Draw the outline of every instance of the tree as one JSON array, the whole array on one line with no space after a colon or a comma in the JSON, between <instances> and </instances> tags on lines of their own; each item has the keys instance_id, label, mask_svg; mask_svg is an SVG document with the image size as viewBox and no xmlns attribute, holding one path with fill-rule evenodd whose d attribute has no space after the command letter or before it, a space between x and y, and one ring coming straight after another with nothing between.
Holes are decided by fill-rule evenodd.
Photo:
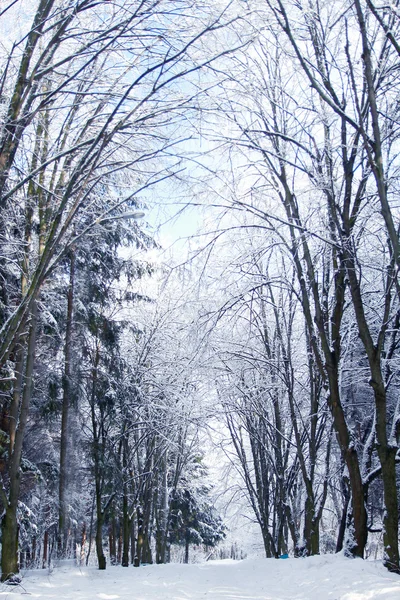
<instances>
[{"instance_id":1,"label":"tree","mask_svg":"<svg viewBox=\"0 0 400 600\"><path fill-rule=\"evenodd\" d=\"M201 476L205 475L205 469L201 462L201 458L195 458L187 467L186 472L182 478L180 485L174 490L171 500L170 525L170 543L184 545L185 549L184 561L187 565L189 561L189 550L190 544L200 545L202 544L208 547L213 547L225 537L226 527L209 500L210 488L201 482Z\"/></svg>"},{"instance_id":2,"label":"tree","mask_svg":"<svg viewBox=\"0 0 400 600\"><path fill-rule=\"evenodd\" d=\"M387 396L384 372L386 361L387 328L396 322L397 307L396 276L393 271L398 245L390 202L391 194L388 173L384 176L382 147L386 153L393 184L397 177L392 142L397 135L393 129L398 117L392 98L393 84L390 73L397 63L398 56L387 26L389 19L397 27L397 19L387 12L382 22L367 21L360 3L336 19L330 5L297 4L295 8L279 1L267 3L267 7L254 3L255 13L266 26L257 32L251 53L236 54L227 71L224 93L218 100L219 115L228 116L231 135L224 138L235 171L242 169L248 179L239 180L234 172L230 185L233 192L226 204L252 215L251 227L267 231L291 257L298 282L298 293L307 328L307 336L332 415L336 433L349 474L353 523L348 530L354 529L353 553L362 557L367 538L367 515L365 504L369 478L377 458L384 474L386 564L391 570L398 571L397 497L395 463L396 448L392 399ZM358 435L342 384L342 373L347 370L343 333L347 325L346 312L352 312L368 363L374 395L374 434ZM390 240L389 249L372 247L370 234L383 228ZM381 278L377 291L371 283L374 268ZM359 32L360 46L354 45L349 30ZM381 49L375 58L371 49L373 44ZM358 58L365 64L362 71L356 67ZM392 361L394 346L389 352Z\"/></svg>"},{"instance_id":3,"label":"tree","mask_svg":"<svg viewBox=\"0 0 400 600\"><path fill-rule=\"evenodd\" d=\"M342 178L345 188L342 208L337 210L338 203L333 193L328 199L348 278L350 291L359 333L368 360L376 412L375 431L379 461L381 465L385 507L384 525L385 563L389 570L399 572L398 529L398 500L395 464L397 444L388 434L388 404L382 356L388 324L396 313L396 295L390 290L397 285L397 276L393 271L394 265L399 265L399 246L398 229L391 203L392 191L389 182L393 165L393 143L397 136L398 108L392 98L394 87L392 73L398 63L399 53L392 32L397 30L399 24L395 11L357 0L351 10L332 25L331 14L309 4L313 16L309 16L299 4L300 14L307 33L300 42L293 22L284 3L279 0L276 4L268 3L279 27L286 35L304 75L319 97L326 114L332 114L341 129ZM385 309L381 318L381 326L377 331L368 318L369 309L363 295L362 275L358 273L360 254L357 229L362 204L367 192L379 202L382 225L388 238L387 270L384 299ZM325 125L326 147L331 161L334 138L333 127ZM363 175L358 183L355 176L356 160L362 165ZM332 30L338 32L342 41L340 49L332 37ZM343 75L349 86L338 86L336 74ZM351 41L349 34L350 29L357 36L360 46ZM311 54L306 57L302 47L304 40ZM356 68L357 60L362 61L362 71ZM346 65L347 73L343 72L342 64Z\"/></svg>"},{"instance_id":4,"label":"tree","mask_svg":"<svg viewBox=\"0 0 400 600\"><path fill-rule=\"evenodd\" d=\"M137 195L179 171L181 158L171 151L180 141L176 125L199 91L190 80L191 73L207 68L217 55L209 51L201 62L197 56L207 35L212 36L230 18L228 14L212 10L205 3L201 21L191 11L191 3L157 2L126 0L116 10L113 2L92 3L87 0L40 0L35 7L31 24L24 20L24 30L3 60L1 87L5 118L0 131L0 240L6 251L1 257L0 274L2 278L0 360L5 395L11 398L11 429L8 473L1 495L4 508L2 570L4 579L17 570L17 525L16 510L19 493L18 481L24 435L32 390L36 345L38 301L43 290L71 248L97 224L106 218L120 214L122 206L134 203ZM20 8L20 2L12 2L0 15L10 19ZM176 82L185 78L188 94L183 96ZM39 220L39 233L34 227Z\"/></svg>"}]
</instances>

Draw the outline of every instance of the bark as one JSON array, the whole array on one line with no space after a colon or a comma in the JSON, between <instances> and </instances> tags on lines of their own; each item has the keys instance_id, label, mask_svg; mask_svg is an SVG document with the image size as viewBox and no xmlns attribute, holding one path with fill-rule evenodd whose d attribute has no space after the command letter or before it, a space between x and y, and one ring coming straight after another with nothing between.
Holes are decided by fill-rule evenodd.
<instances>
[{"instance_id":1,"label":"bark","mask_svg":"<svg viewBox=\"0 0 400 600\"><path fill-rule=\"evenodd\" d=\"M184 564L188 564L189 562L189 556L190 536L190 532L187 528L185 536L185 547L184 560Z\"/></svg>"},{"instance_id":2,"label":"bark","mask_svg":"<svg viewBox=\"0 0 400 600\"><path fill-rule=\"evenodd\" d=\"M166 554L168 539L168 525L170 514L170 508L167 477L167 451L160 463L161 474L160 489L156 491L156 497L154 501L155 506L157 506L156 515L156 564L162 564L166 562Z\"/></svg>"},{"instance_id":3,"label":"bark","mask_svg":"<svg viewBox=\"0 0 400 600\"><path fill-rule=\"evenodd\" d=\"M288 526L292 540L293 544L294 552L294 556L297 557L299 556L299 540L300 538L298 529L296 525L295 520L289 506L286 506L286 513Z\"/></svg>"},{"instance_id":4,"label":"bark","mask_svg":"<svg viewBox=\"0 0 400 600\"><path fill-rule=\"evenodd\" d=\"M84 565L85 561L85 550L87 534L86 526L86 522L83 522L82 526L80 544L80 552L79 563L80 565Z\"/></svg>"},{"instance_id":5,"label":"bark","mask_svg":"<svg viewBox=\"0 0 400 600\"><path fill-rule=\"evenodd\" d=\"M95 501L95 494L94 492L92 503L90 520L89 535L88 552L86 558L86 566L88 566L91 550L92 546L93 528L94 521Z\"/></svg>"},{"instance_id":6,"label":"bark","mask_svg":"<svg viewBox=\"0 0 400 600\"><path fill-rule=\"evenodd\" d=\"M37 320L37 306L35 302L31 313L29 339L28 337L24 386L19 413L18 425L15 432L15 439L12 447L10 447L9 470L9 488L8 501L2 523L2 548L1 567L2 573L1 577L2 581L6 580L14 573L18 573L18 535L17 512L21 481L21 465L23 441L26 426L28 418L29 406L32 393L33 383L33 376L36 346Z\"/></svg>"},{"instance_id":7,"label":"bark","mask_svg":"<svg viewBox=\"0 0 400 600\"><path fill-rule=\"evenodd\" d=\"M144 540L144 535L143 512L141 507L138 507L136 513L137 511L137 531L138 531L135 555L134 562L134 566L139 567L142 561L142 552Z\"/></svg>"},{"instance_id":8,"label":"bark","mask_svg":"<svg viewBox=\"0 0 400 600\"><path fill-rule=\"evenodd\" d=\"M31 560L32 567L33 565L34 567L36 560L37 540L37 539L35 535L32 540Z\"/></svg>"},{"instance_id":9,"label":"bark","mask_svg":"<svg viewBox=\"0 0 400 600\"><path fill-rule=\"evenodd\" d=\"M330 389L331 393L329 399L329 404L334 418L335 428L342 451L344 460L348 469L351 492L351 498L354 529L354 541L348 550L352 555L363 558L368 535L367 524L367 514L365 506L363 481L362 480L358 455L356 450L350 442L350 437L339 395L338 380L336 375Z\"/></svg>"},{"instance_id":10,"label":"bark","mask_svg":"<svg viewBox=\"0 0 400 600\"><path fill-rule=\"evenodd\" d=\"M68 478L68 466L70 429L69 426L69 416L71 401L71 374L72 339L73 317L74 293L75 267L75 254L72 249L70 260L70 274L67 301L67 317L65 338L64 355L63 396L62 402L60 454L59 495L58 545L58 558L65 558L68 541L68 502L67 498Z\"/></svg>"},{"instance_id":11,"label":"bark","mask_svg":"<svg viewBox=\"0 0 400 600\"><path fill-rule=\"evenodd\" d=\"M44 570L47 566L48 562L48 557L49 537L49 533L47 529L44 534L43 547L43 552L42 567Z\"/></svg>"},{"instance_id":12,"label":"bark","mask_svg":"<svg viewBox=\"0 0 400 600\"><path fill-rule=\"evenodd\" d=\"M130 518L131 526L131 543L130 547L131 559L131 563L133 566L134 562L136 549L136 542L135 527L135 523L134 518Z\"/></svg>"},{"instance_id":13,"label":"bark","mask_svg":"<svg viewBox=\"0 0 400 600\"><path fill-rule=\"evenodd\" d=\"M143 563L148 564L152 564L152 554L151 550L149 528L150 530L151 502L148 496L149 490L146 490L143 499L145 507L144 511L140 506L137 510L137 524L138 532L135 557L134 566L138 566Z\"/></svg>"},{"instance_id":14,"label":"bark","mask_svg":"<svg viewBox=\"0 0 400 600\"><path fill-rule=\"evenodd\" d=\"M121 563L123 567L129 567L129 548L130 544L131 532L130 522L128 508L128 500L126 495L124 495L123 502L123 526L122 530L123 532L122 555L122 559Z\"/></svg>"},{"instance_id":15,"label":"bark","mask_svg":"<svg viewBox=\"0 0 400 600\"><path fill-rule=\"evenodd\" d=\"M104 553L103 544L103 531L104 519L105 515L102 509L102 501L101 484L97 476L96 478L96 490L95 494L96 498L96 529L95 538L96 550L98 562L98 566L99 570L106 570L106 558Z\"/></svg>"},{"instance_id":16,"label":"bark","mask_svg":"<svg viewBox=\"0 0 400 600\"><path fill-rule=\"evenodd\" d=\"M101 509L101 495L100 499L96 493L97 520L96 525L96 533L95 537L97 558L98 560L98 566L99 570L106 570L106 558L104 553L103 544L103 531L104 517L103 513Z\"/></svg>"},{"instance_id":17,"label":"bark","mask_svg":"<svg viewBox=\"0 0 400 600\"><path fill-rule=\"evenodd\" d=\"M92 370L92 379L91 383L92 387L90 400L93 438L94 477L95 481L95 496L96 518L96 526L95 543L99 570L106 570L106 558L104 554L103 543L103 527L105 516L105 512L102 507L102 485L103 481L101 464L102 462L102 453L100 433L96 420L96 412L95 408L97 397L97 389L98 369L100 358L100 354L97 346L95 353ZM112 499L110 497L109 505Z\"/></svg>"},{"instance_id":18,"label":"bark","mask_svg":"<svg viewBox=\"0 0 400 600\"><path fill-rule=\"evenodd\" d=\"M118 527L117 532L118 530L117 543L117 564L121 564L122 560L122 556L123 536L123 531L121 525L121 521L119 518L118 523Z\"/></svg>"},{"instance_id":19,"label":"bark","mask_svg":"<svg viewBox=\"0 0 400 600\"><path fill-rule=\"evenodd\" d=\"M128 471L128 456L127 439L123 439L123 475L124 479L123 484L123 517L122 534L123 538L122 559L121 563L123 567L129 567L129 547L131 535L131 531L129 511L128 494L128 483L126 479Z\"/></svg>"},{"instance_id":20,"label":"bark","mask_svg":"<svg viewBox=\"0 0 400 600\"><path fill-rule=\"evenodd\" d=\"M18 551L18 525L16 515L16 507L11 505L6 510L2 522L2 556L1 554L2 571L1 580L5 581L15 574L19 572Z\"/></svg>"},{"instance_id":21,"label":"bark","mask_svg":"<svg viewBox=\"0 0 400 600\"><path fill-rule=\"evenodd\" d=\"M113 513L110 520L109 529L109 551L110 561L111 565L117 565L117 560L116 537L116 519Z\"/></svg>"}]
</instances>

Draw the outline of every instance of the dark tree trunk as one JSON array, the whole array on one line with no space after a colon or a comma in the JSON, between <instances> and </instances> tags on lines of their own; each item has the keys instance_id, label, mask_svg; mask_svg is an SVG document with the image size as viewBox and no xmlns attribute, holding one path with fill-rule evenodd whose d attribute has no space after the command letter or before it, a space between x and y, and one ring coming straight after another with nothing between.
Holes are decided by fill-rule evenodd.
<instances>
[{"instance_id":1,"label":"dark tree trunk","mask_svg":"<svg viewBox=\"0 0 400 600\"><path fill-rule=\"evenodd\" d=\"M307 496L305 504L304 525L303 536L305 543L305 548L307 556L319 554L319 520L316 516L316 513L314 499Z\"/></svg>"},{"instance_id":2,"label":"dark tree trunk","mask_svg":"<svg viewBox=\"0 0 400 600\"><path fill-rule=\"evenodd\" d=\"M296 524L291 510L288 505L286 508L286 517L290 534L293 544L294 552L294 556L297 557L299 548L299 535L298 528Z\"/></svg>"},{"instance_id":3,"label":"dark tree trunk","mask_svg":"<svg viewBox=\"0 0 400 600\"><path fill-rule=\"evenodd\" d=\"M71 403L71 371L72 337L73 311L74 297L75 263L75 254L72 249L70 260L70 275L67 302L67 315L65 339L64 354L63 398L62 403L61 425L60 458L59 495L58 545L58 558L65 558L68 540L68 500L67 502L69 441L70 437L69 424L69 411Z\"/></svg>"},{"instance_id":4,"label":"dark tree trunk","mask_svg":"<svg viewBox=\"0 0 400 600\"><path fill-rule=\"evenodd\" d=\"M28 418L29 406L32 393L33 383L33 375L36 345L37 317L37 305L35 301L32 311L31 316L30 330L28 342L25 375L25 379L19 414L18 425L15 432L15 438L14 442L10 447L9 470L9 493L2 524L2 546L1 567L2 573L1 578L3 582L14 573L18 573L18 534L17 511L20 490L21 478L21 466L23 439Z\"/></svg>"},{"instance_id":5,"label":"dark tree trunk","mask_svg":"<svg viewBox=\"0 0 400 600\"><path fill-rule=\"evenodd\" d=\"M48 562L48 555L49 537L49 533L47 529L44 534L43 547L42 567L44 570L47 566Z\"/></svg>"},{"instance_id":6,"label":"dark tree trunk","mask_svg":"<svg viewBox=\"0 0 400 600\"><path fill-rule=\"evenodd\" d=\"M117 555L116 532L116 519L114 513L110 519L109 530L109 550L110 562L113 566L117 564Z\"/></svg>"},{"instance_id":7,"label":"dark tree trunk","mask_svg":"<svg viewBox=\"0 0 400 600\"><path fill-rule=\"evenodd\" d=\"M16 508L10 507L5 512L2 522L2 574L1 578L3 582L15 574L19 572L18 553L18 526L16 516Z\"/></svg>"},{"instance_id":8,"label":"dark tree trunk","mask_svg":"<svg viewBox=\"0 0 400 600\"><path fill-rule=\"evenodd\" d=\"M122 535L122 559L121 563L123 567L129 567L129 548L131 533L128 498L128 484L126 480L128 469L128 454L127 441L126 437L123 441L123 469L124 473L123 492L123 512Z\"/></svg>"},{"instance_id":9,"label":"dark tree trunk","mask_svg":"<svg viewBox=\"0 0 400 600\"><path fill-rule=\"evenodd\" d=\"M124 493L123 500L123 528L122 526L123 540L122 561L121 563L123 567L129 567L129 548L131 535L131 531L129 515L128 508L128 499L126 493Z\"/></svg>"},{"instance_id":10,"label":"dark tree trunk","mask_svg":"<svg viewBox=\"0 0 400 600\"><path fill-rule=\"evenodd\" d=\"M91 410L93 441L93 447L95 490L96 522L96 533L95 538L98 566L100 570L106 570L106 558L104 554L103 543L103 528L105 516L105 512L102 507L102 485L103 481L102 466L102 454L104 450L102 447L99 429L97 425L95 408L97 397L97 387L98 369L100 358L99 349L96 348L92 372ZM112 501L110 497L109 503Z\"/></svg>"},{"instance_id":11,"label":"dark tree trunk","mask_svg":"<svg viewBox=\"0 0 400 600\"><path fill-rule=\"evenodd\" d=\"M144 535L143 530L143 512L140 506L137 509L137 526L138 532L136 545L136 549L134 561L134 566L139 567L142 561L142 557L143 539Z\"/></svg>"},{"instance_id":12,"label":"dark tree trunk","mask_svg":"<svg viewBox=\"0 0 400 600\"><path fill-rule=\"evenodd\" d=\"M97 498L97 506L98 508L97 513L96 534L95 538L96 546L96 550L98 562L98 566L100 570L106 570L106 558L104 554L103 545L103 531L104 515L101 509L101 495L99 500ZM98 505L100 501L100 510Z\"/></svg>"},{"instance_id":13,"label":"dark tree trunk","mask_svg":"<svg viewBox=\"0 0 400 600\"><path fill-rule=\"evenodd\" d=\"M91 511L90 525L89 532L88 552L86 558L86 566L88 566L91 550L92 546L93 528L94 519L95 501L95 495L93 495L93 497Z\"/></svg>"},{"instance_id":14,"label":"dark tree trunk","mask_svg":"<svg viewBox=\"0 0 400 600\"><path fill-rule=\"evenodd\" d=\"M122 558L122 548L123 538L122 540L123 533L120 518L118 521L118 526L117 547L117 564L121 564Z\"/></svg>"},{"instance_id":15,"label":"dark tree trunk","mask_svg":"<svg viewBox=\"0 0 400 600\"><path fill-rule=\"evenodd\" d=\"M341 552L343 548L346 527L346 523L349 503L350 501L350 494L345 485L344 487L344 501L342 514L340 522L336 546L336 553Z\"/></svg>"},{"instance_id":16,"label":"dark tree trunk","mask_svg":"<svg viewBox=\"0 0 400 600\"><path fill-rule=\"evenodd\" d=\"M166 556L168 541L168 524L170 516L170 508L167 477L167 452L165 452L160 468L161 472L160 481L160 488L156 492L153 502L156 509L156 564L164 564L166 561Z\"/></svg>"},{"instance_id":17,"label":"dark tree trunk","mask_svg":"<svg viewBox=\"0 0 400 600\"><path fill-rule=\"evenodd\" d=\"M131 545L130 549L131 555L131 563L133 566L134 562L135 554L136 550L136 546L135 527L135 521L133 517L131 520Z\"/></svg>"},{"instance_id":18,"label":"dark tree trunk","mask_svg":"<svg viewBox=\"0 0 400 600\"><path fill-rule=\"evenodd\" d=\"M388 570L396 573L400 573L399 559L398 534L399 530L398 519L398 501L396 479L396 458L397 448L392 447L387 443L386 434L380 437L383 443L380 444L378 439L378 453L382 469L384 504L385 509L383 519L384 564Z\"/></svg>"},{"instance_id":19,"label":"dark tree trunk","mask_svg":"<svg viewBox=\"0 0 400 600\"><path fill-rule=\"evenodd\" d=\"M190 534L189 530L186 530L185 539L185 546L184 563L187 564L189 563L189 552L190 538Z\"/></svg>"},{"instance_id":20,"label":"dark tree trunk","mask_svg":"<svg viewBox=\"0 0 400 600\"><path fill-rule=\"evenodd\" d=\"M35 566L36 558L37 543L37 539L35 535L32 539L32 543L31 558L32 565Z\"/></svg>"}]
</instances>

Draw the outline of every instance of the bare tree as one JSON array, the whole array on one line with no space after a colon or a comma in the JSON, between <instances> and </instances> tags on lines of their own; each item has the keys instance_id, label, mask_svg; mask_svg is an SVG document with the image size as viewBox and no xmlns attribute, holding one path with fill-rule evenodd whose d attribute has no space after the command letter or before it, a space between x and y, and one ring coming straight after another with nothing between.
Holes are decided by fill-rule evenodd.
<instances>
[{"instance_id":1,"label":"bare tree","mask_svg":"<svg viewBox=\"0 0 400 600\"><path fill-rule=\"evenodd\" d=\"M398 443L390 436L389 409L384 371L386 331L397 313L397 272L399 256L398 227L392 205L391 197L396 186L393 145L397 138L398 110L395 98L395 71L398 64L398 53L390 30L399 27L395 11L379 8L370 3L364 4L357 1L336 20L328 7L321 7L309 2L297 6L295 11L300 20L295 23L284 2L279 1L275 4L267 3L278 25L286 35L288 42L304 75L319 98L326 117L324 121L324 151L317 156L321 177L327 182L323 190L327 200L335 232L334 237L340 248L342 263L349 281L349 287L359 333L368 361L371 377L370 381L375 401L375 431L379 461L381 465L385 507L384 524L385 564L391 570L399 572L398 531L398 503L395 464ZM360 242L361 212L369 196L371 202L378 201L382 224L388 239L387 268L383 284L381 324L377 329L370 312L368 299L363 295L362 248ZM341 163L339 172L334 155L339 139ZM343 196L339 201L335 179L341 177ZM300 40L298 33L299 23L305 33ZM356 65L360 58L362 66L361 71ZM362 169L361 178L354 172Z\"/></svg>"}]
</instances>

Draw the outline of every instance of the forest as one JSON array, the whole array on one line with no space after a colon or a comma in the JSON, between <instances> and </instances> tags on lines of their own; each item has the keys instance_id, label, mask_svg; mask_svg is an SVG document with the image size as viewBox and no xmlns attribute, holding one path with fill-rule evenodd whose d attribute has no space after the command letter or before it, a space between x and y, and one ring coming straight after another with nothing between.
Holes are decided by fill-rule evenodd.
<instances>
[{"instance_id":1,"label":"forest","mask_svg":"<svg viewBox=\"0 0 400 600\"><path fill-rule=\"evenodd\" d=\"M400 5L374 0L3 0L0 4L0 444L1 580L15 582L21 569L40 568L72 557L83 566L95 558L97 566L159 564L174 560L180 547L183 562L190 562L192 548L203 548L208 559L228 551L229 511L236 510L257 526L266 558L341 552L350 557L378 557L389 571L399 574L400 426L400 157ZM218 483L210 471L209 454L219 467Z\"/></svg>"}]
</instances>

